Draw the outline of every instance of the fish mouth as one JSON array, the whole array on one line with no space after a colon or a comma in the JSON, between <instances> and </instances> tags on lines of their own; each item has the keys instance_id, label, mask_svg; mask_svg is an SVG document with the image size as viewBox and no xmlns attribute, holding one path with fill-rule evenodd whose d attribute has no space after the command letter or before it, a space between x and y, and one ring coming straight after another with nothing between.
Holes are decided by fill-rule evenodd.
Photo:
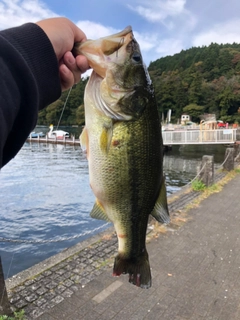
<instances>
[{"instance_id":1,"label":"fish mouth","mask_svg":"<svg viewBox=\"0 0 240 320\"><path fill-rule=\"evenodd\" d=\"M73 50L73 54L76 55L82 54L87 58L90 66L97 74L103 78L106 76L106 71L108 67L107 67L111 62L120 64L124 61L126 54L122 53L130 41L132 41L133 37L132 27L130 25L120 32L106 37L101 38L97 40L87 40L82 43L75 43Z\"/></svg>"}]
</instances>

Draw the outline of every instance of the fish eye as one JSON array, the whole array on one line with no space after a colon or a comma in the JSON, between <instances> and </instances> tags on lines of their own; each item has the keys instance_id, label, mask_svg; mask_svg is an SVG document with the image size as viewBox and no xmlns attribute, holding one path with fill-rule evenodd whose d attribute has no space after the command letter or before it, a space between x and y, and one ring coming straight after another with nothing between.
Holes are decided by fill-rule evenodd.
<instances>
[{"instance_id":1,"label":"fish eye","mask_svg":"<svg viewBox=\"0 0 240 320\"><path fill-rule=\"evenodd\" d=\"M141 60L141 55L138 53L134 53L132 56L133 61L136 62L140 62Z\"/></svg>"}]
</instances>

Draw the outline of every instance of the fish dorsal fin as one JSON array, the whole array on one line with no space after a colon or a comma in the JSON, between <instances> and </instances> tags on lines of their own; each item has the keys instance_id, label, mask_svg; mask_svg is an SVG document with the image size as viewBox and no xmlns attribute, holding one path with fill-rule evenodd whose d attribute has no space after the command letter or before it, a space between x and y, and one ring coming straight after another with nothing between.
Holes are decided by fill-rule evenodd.
<instances>
[{"instance_id":1,"label":"fish dorsal fin","mask_svg":"<svg viewBox=\"0 0 240 320\"><path fill-rule=\"evenodd\" d=\"M163 177L163 179L159 195L154 207L154 208L151 214L158 222L162 223L167 224L170 222L170 218L168 209L166 191L165 180Z\"/></svg>"},{"instance_id":2,"label":"fish dorsal fin","mask_svg":"<svg viewBox=\"0 0 240 320\"><path fill-rule=\"evenodd\" d=\"M102 131L100 137L100 146L101 150L105 153L108 153L112 140L113 132L113 125L112 120L111 122L105 123L104 124L102 128Z\"/></svg>"},{"instance_id":3,"label":"fish dorsal fin","mask_svg":"<svg viewBox=\"0 0 240 320\"><path fill-rule=\"evenodd\" d=\"M103 207L102 206L99 202L97 199L90 214L91 217L95 219L102 220L110 221L110 220L105 212Z\"/></svg>"}]
</instances>

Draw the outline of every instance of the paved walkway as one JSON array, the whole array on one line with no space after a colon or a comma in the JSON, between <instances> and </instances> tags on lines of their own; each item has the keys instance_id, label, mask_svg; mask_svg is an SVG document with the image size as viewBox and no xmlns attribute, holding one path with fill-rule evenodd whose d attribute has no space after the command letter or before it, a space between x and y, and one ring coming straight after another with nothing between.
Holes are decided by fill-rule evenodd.
<instances>
[{"instance_id":1,"label":"paved walkway","mask_svg":"<svg viewBox=\"0 0 240 320\"><path fill-rule=\"evenodd\" d=\"M98 268L91 280L91 275L85 283L69 283L69 289L66 289L67 285L64 276L62 282L64 297L60 294L51 298L51 289L39 313L36 312L41 304L41 299L36 300L26 308L26 313L29 319L50 320L59 319L78 320L83 319L88 320L92 319L101 320L113 319L124 320L156 319L165 320L240 320L240 185L240 176L239 175L227 184L220 193L213 194L201 202L199 206L188 211L187 220L181 227L175 229L175 225L170 225L166 232L152 238L147 246L152 273L152 287L148 289L141 289L129 284L127 275L122 275L118 278L112 277L112 269L107 262L105 268ZM116 241L114 237L103 241L110 241L111 246L106 245L105 249L109 250L110 256L116 255ZM71 263L65 261L65 266L55 269L61 279L61 270L66 270ZM85 261L93 259L86 249ZM103 250L99 242L100 251L94 246L95 253L101 254ZM34 287L36 279L27 285ZM56 283L52 288L52 295L56 288ZM190 193L188 197L193 197L194 193ZM82 260L82 267L84 270L84 260ZM58 289L61 285L57 279ZM91 273L86 269L86 275ZM54 305L50 302L54 298ZM48 273L54 271L53 267ZM114 260L110 259L111 265Z\"/></svg>"}]
</instances>

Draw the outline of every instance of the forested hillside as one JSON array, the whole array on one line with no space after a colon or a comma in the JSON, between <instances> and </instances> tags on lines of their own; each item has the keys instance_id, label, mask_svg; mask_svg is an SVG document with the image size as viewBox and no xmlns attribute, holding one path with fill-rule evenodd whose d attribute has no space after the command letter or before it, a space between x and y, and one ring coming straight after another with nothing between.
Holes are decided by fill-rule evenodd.
<instances>
[{"instance_id":1,"label":"forested hillside","mask_svg":"<svg viewBox=\"0 0 240 320\"><path fill-rule=\"evenodd\" d=\"M182 113L186 113L192 115L194 121L199 121L199 115L206 113L215 113L218 118L232 123L240 121L240 115L238 112L240 105L240 44L232 44L220 45L213 43L207 47L196 47L182 51L178 54L161 58L150 64L149 70L155 89L159 111L166 115L168 108L172 110L172 118L173 122L180 118Z\"/></svg>"},{"instance_id":2,"label":"forested hillside","mask_svg":"<svg viewBox=\"0 0 240 320\"><path fill-rule=\"evenodd\" d=\"M150 63L149 72L154 84L156 96L159 112L166 114L170 108L172 111L172 122L177 122L183 112L189 114L193 117L193 120L199 122L199 115L206 113L215 113L217 118L231 123L236 122L240 122L240 114L238 111L240 107L240 44L231 44L220 45L213 43L207 47L194 47L190 49L181 51L180 53L162 58ZM73 88L66 105L60 125L80 125L84 124L84 115L83 96L85 87L88 79L85 79ZM68 92L64 92L58 100L39 113L39 119L38 124L43 124L48 125L52 123L55 125L58 123Z\"/></svg>"}]
</instances>

